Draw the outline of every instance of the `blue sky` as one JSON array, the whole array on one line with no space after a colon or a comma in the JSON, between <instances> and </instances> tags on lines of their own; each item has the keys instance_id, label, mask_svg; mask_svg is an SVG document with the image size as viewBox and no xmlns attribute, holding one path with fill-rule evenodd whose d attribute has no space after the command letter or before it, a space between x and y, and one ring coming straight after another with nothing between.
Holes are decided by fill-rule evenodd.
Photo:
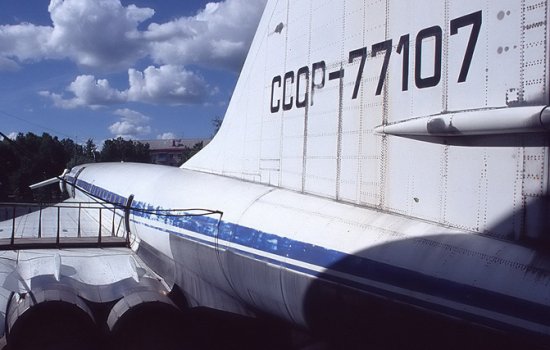
<instances>
[{"instance_id":1,"label":"blue sky","mask_svg":"<svg viewBox=\"0 0 550 350\"><path fill-rule=\"evenodd\" d=\"M227 0L216 2L193 0L24 0L0 0L0 132L10 136L20 132L48 133L62 138L69 137L80 143L91 137L99 144L106 139L120 136L133 139L180 138L209 137L212 133L212 119L223 116L265 4L265 0Z\"/></svg>"}]
</instances>

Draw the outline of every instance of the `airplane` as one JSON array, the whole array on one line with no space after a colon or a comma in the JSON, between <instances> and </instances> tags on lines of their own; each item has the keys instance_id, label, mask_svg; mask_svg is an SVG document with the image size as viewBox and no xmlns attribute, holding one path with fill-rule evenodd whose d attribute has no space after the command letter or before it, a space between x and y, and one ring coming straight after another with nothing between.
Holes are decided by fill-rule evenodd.
<instances>
[{"instance_id":1,"label":"airplane","mask_svg":"<svg viewBox=\"0 0 550 350\"><path fill-rule=\"evenodd\" d=\"M465 327L543 347L550 345L550 293L549 108L549 3L545 0L361 1L268 0L221 127L213 141L180 168L130 163L98 163L76 166L59 177L72 202L107 207L129 237L128 248L44 249L7 250L3 256L5 306L7 342L24 342L16 335L40 303L54 300L77 309L113 330L125 314L148 302L176 308L171 296L178 291L187 308L205 307L248 316L270 316L336 341L377 333L379 322L384 324L391 339L410 327L415 333L425 319L433 321L419 338L435 337L444 324L458 331L457 341ZM104 305L104 319L95 317L88 304ZM35 292L45 291L40 298L28 298Z\"/></svg>"}]
</instances>

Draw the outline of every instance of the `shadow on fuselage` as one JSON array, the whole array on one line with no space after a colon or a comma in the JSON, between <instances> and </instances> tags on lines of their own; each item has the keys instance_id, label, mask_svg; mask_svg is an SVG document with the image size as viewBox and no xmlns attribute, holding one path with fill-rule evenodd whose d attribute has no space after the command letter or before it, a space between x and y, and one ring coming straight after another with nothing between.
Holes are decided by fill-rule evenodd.
<instances>
[{"instance_id":1,"label":"shadow on fuselage","mask_svg":"<svg viewBox=\"0 0 550 350\"><path fill-rule=\"evenodd\" d=\"M490 229L487 234L464 233L431 235L391 241L348 255L329 266L308 287L304 302L304 312L307 324L314 334L324 339L335 348L358 349L525 349L550 348L550 337L517 329L512 325L486 317L487 313L509 315L544 324L547 328L550 323L550 307L513 296L518 284L525 282L534 295L541 294L540 288L547 290L550 277L550 243L544 232L550 236L549 217L541 216L534 220L541 236L536 239L520 236L514 244L514 234L503 234L497 238L495 233L502 233L503 227L510 227L510 222L518 219L510 215ZM520 246L531 249L527 265L521 254L491 253L491 245L498 242L512 250ZM548 208L549 197L542 197L528 205L534 216ZM336 276L330 271L351 274L355 283ZM533 283L529 276L536 276L538 284ZM475 309L483 309L485 313L476 313ZM498 265L504 266L500 271Z\"/></svg>"}]
</instances>

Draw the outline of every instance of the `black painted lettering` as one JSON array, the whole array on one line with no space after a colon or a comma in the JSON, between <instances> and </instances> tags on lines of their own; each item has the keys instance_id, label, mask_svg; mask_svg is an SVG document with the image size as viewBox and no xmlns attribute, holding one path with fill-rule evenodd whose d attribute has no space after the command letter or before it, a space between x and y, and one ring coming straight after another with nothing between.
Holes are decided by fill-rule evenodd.
<instances>
[{"instance_id":1,"label":"black painted lettering","mask_svg":"<svg viewBox=\"0 0 550 350\"><path fill-rule=\"evenodd\" d=\"M362 47L364 48L357 49L350 52L349 55L348 63L352 63L355 59L360 57L361 59L357 75L353 92L352 97L352 99L356 99L358 94L358 92L362 79L365 62L367 54L367 50L366 47Z\"/></svg>"},{"instance_id":2,"label":"black painted lettering","mask_svg":"<svg viewBox=\"0 0 550 350\"><path fill-rule=\"evenodd\" d=\"M392 39L372 45L372 49L371 56L375 57L379 51L385 51L385 53L382 67L378 82L378 83L375 95L380 95L382 90L383 86L387 73L387 71L392 50Z\"/></svg>"},{"instance_id":3,"label":"black painted lettering","mask_svg":"<svg viewBox=\"0 0 550 350\"><path fill-rule=\"evenodd\" d=\"M314 103L314 96L315 90L323 88L325 84L326 66L325 61L321 61L319 62L313 63L312 68L312 73L311 100L311 105L315 104ZM319 71L321 71L321 75L320 82L318 82Z\"/></svg>"},{"instance_id":4,"label":"black painted lettering","mask_svg":"<svg viewBox=\"0 0 550 350\"><path fill-rule=\"evenodd\" d=\"M309 78L309 68L308 66L304 66L299 69L296 76L296 107L299 108L304 108L308 102L308 98ZM303 100L300 100L301 92L302 91L300 91L302 76L305 81L305 89L304 96Z\"/></svg>"},{"instance_id":5,"label":"black painted lettering","mask_svg":"<svg viewBox=\"0 0 550 350\"><path fill-rule=\"evenodd\" d=\"M318 61L309 66L304 66L295 71L289 71L283 75L275 76L272 81L270 107L271 113L278 113L282 107L285 112L295 108L306 108L308 103L313 107L315 91L324 88L326 80L342 80L344 76L344 68L327 73L326 61ZM443 31L439 25L420 30L417 34L414 44L414 83L418 89L422 89L436 86L441 82L442 68L442 53ZM471 26L469 38L458 78L458 83L465 82L471 66L482 24L482 11L478 11L450 20L450 37L465 32L462 28ZM393 39L389 39L372 45L370 56L375 57L383 51L384 56L376 88L375 95L381 95L386 81L393 48ZM410 68L413 63L411 56L411 34L404 34L399 39L396 49L396 53L402 56L402 91L409 91ZM363 78L368 51L366 46L349 52L348 63L351 64L359 62L352 95L352 99L357 99ZM457 52L449 52L449 55L457 55ZM430 56L433 49L433 58Z\"/></svg>"},{"instance_id":6,"label":"black painted lettering","mask_svg":"<svg viewBox=\"0 0 550 350\"><path fill-rule=\"evenodd\" d=\"M340 79L344 77L344 70L342 67L341 69L329 73L329 80L333 80Z\"/></svg>"},{"instance_id":7,"label":"black painted lettering","mask_svg":"<svg viewBox=\"0 0 550 350\"><path fill-rule=\"evenodd\" d=\"M402 53L403 60L402 69L402 91L408 91L409 71L410 53L409 55L410 47L410 36L411 35L407 34L400 37L396 52L400 55Z\"/></svg>"},{"instance_id":8,"label":"black painted lettering","mask_svg":"<svg viewBox=\"0 0 550 350\"><path fill-rule=\"evenodd\" d=\"M451 20L450 24L451 34L452 35L458 34L458 29L467 26L472 25L472 28L461 68L458 80L458 83L465 82L467 77L468 73L479 35L481 27L482 21L482 13L483 12L479 11Z\"/></svg>"},{"instance_id":9,"label":"black painted lettering","mask_svg":"<svg viewBox=\"0 0 550 350\"><path fill-rule=\"evenodd\" d=\"M415 64L415 83L418 89L432 87L438 85L440 81L441 77L442 42L442 29L438 26L434 26L422 30L417 34L416 41ZM435 42L434 65L433 75L426 77L421 77L422 61L422 50L424 41L429 38L433 38Z\"/></svg>"},{"instance_id":10,"label":"black painted lettering","mask_svg":"<svg viewBox=\"0 0 550 350\"><path fill-rule=\"evenodd\" d=\"M285 73L283 83L283 110L286 111L292 109L294 97L290 96L288 102L287 99L287 91L292 91L291 86L292 88L292 84L294 84L294 80L295 76L293 71L288 71L290 72ZM290 83L288 83L289 81L290 79Z\"/></svg>"},{"instance_id":11,"label":"black painted lettering","mask_svg":"<svg viewBox=\"0 0 550 350\"><path fill-rule=\"evenodd\" d=\"M281 86L281 76L277 76L272 79L271 93L271 106L270 104L271 113L276 113L279 111L280 107L280 101L278 98L275 106L274 103L274 99L275 85L277 84L280 89Z\"/></svg>"}]
</instances>

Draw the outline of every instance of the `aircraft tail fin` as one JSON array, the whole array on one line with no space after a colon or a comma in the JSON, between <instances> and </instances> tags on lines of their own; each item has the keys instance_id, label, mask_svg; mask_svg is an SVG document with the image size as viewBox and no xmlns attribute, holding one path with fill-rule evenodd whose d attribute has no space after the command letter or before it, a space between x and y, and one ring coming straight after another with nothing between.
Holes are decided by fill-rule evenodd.
<instances>
[{"instance_id":1,"label":"aircraft tail fin","mask_svg":"<svg viewBox=\"0 0 550 350\"><path fill-rule=\"evenodd\" d=\"M548 209L548 177L549 81L548 1L531 0L494 2L487 0L406 1L398 0L367 2L361 0L333 1L273 1L268 2L219 133L207 147L182 167L270 185L466 229L512 239L538 235L549 228Z\"/></svg>"}]
</instances>

